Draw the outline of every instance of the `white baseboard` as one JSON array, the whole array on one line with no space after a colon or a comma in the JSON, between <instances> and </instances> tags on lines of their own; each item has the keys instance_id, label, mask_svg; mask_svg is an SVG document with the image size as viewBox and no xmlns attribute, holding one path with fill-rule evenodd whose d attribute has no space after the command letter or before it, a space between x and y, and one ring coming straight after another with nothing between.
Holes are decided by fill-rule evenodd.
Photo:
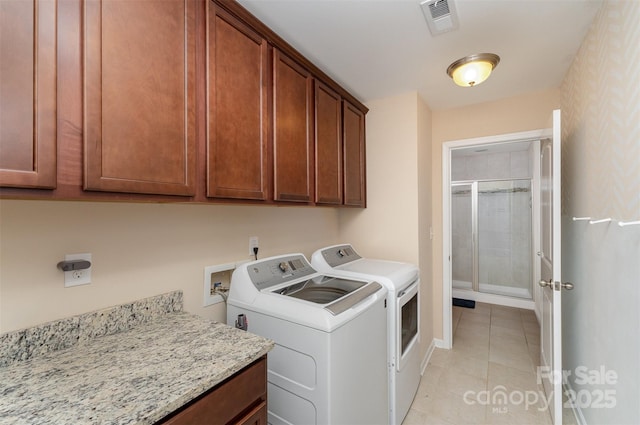
<instances>
[{"instance_id":1,"label":"white baseboard","mask_svg":"<svg viewBox=\"0 0 640 425\"><path fill-rule=\"evenodd\" d=\"M586 419L585 419L580 406L576 406L574 402L574 404L571 408L575 418L577 425L587 425ZM569 391L574 393L570 382L566 378L563 381L563 390L565 393ZM565 401L563 396L563 406ZM564 406L563 409L564 411Z\"/></svg>"},{"instance_id":2,"label":"white baseboard","mask_svg":"<svg viewBox=\"0 0 640 425\"><path fill-rule=\"evenodd\" d=\"M437 348L449 349L451 347L447 347L444 340L442 339L434 339L436 349Z\"/></svg>"},{"instance_id":3,"label":"white baseboard","mask_svg":"<svg viewBox=\"0 0 640 425\"><path fill-rule=\"evenodd\" d=\"M435 348L436 348L436 341L434 338L427 349L421 364L420 372L421 376L424 375L425 370L428 365L430 358L433 353Z\"/></svg>"}]
</instances>

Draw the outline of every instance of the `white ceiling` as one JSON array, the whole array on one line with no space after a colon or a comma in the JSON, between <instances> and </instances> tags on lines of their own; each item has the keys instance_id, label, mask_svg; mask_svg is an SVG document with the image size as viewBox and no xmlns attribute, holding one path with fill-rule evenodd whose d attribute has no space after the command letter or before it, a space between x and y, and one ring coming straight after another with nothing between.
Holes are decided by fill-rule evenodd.
<instances>
[{"instance_id":1,"label":"white ceiling","mask_svg":"<svg viewBox=\"0 0 640 425\"><path fill-rule=\"evenodd\" d=\"M495 100L528 92L559 87L602 1L598 0L454 0L459 22L459 29L433 37L426 24L419 0L239 0L240 3L329 75L363 102L416 90L433 111ZM445 73L450 63L466 55L484 52L497 53L502 60L488 81L473 88L457 87Z\"/></svg>"}]
</instances>

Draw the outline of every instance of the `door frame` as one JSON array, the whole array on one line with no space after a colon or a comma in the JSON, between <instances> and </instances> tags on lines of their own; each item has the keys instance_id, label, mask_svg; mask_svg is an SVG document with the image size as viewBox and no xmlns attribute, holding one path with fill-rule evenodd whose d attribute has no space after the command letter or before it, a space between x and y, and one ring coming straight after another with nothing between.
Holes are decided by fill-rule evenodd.
<instances>
[{"instance_id":1,"label":"door frame","mask_svg":"<svg viewBox=\"0 0 640 425\"><path fill-rule=\"evenodd\" d=\"M452 274L450 257L451 253L451 221L450 217L451 211L450 195L451 175L451 152L456 149L481 145L498 144L529 141L537 144L534 148L539 145L541 139L550 137L552 129L541 129L529 131L503 134L499 135L448 141L443 143L442 154L442 226L443 230L442 243L442 284L443 288L442 295L442 333L443 337L442 342L437 345L441 348L451 349L452 345ZM539 216L538 199L535 195L532 211L533 227L533 253L539 252L539 239ZM539 278L538 256L534 254L534 262L533 266L534 274L533 282L537 282ZM539 175L539 168L540 160L534 156L533 169L534 176ZM536 314L538 316L538 301L536 285L533 285L533 292ZM539 179L534 178L532 184L532 195L537 187Z\"/></svg>"}]
</instances>

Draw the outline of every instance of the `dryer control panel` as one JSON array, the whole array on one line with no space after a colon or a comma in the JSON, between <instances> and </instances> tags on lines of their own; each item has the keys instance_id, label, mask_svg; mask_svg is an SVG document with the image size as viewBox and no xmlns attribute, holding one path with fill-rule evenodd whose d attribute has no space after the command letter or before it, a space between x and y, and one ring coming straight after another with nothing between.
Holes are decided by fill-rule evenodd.
<instances>
[{"instance_id":1,"label":"dryer control panel","mask_svg":"<svg viewBox=\"0 0 640 425\"><path fill-rule=\"evenodd\" d=\"M256 262L247 266L247 270L252 282L257 289L261 290L297 279L317 273L315 269L311 266L303 255L294 255L278 257Z\"/></svg>"},{"instance_id":2,"label":"dryer control panel","mask_svg":"<svg viewBox=\"0 0 640 425\"><path fill-rule=\"evenodd\" d=\"M344 245L336 246L328 248L322 251L322 255L325 260L327 264L333 268L356 260L361 258L350 244L346 244Z\"/></svg>"}]
</instances>

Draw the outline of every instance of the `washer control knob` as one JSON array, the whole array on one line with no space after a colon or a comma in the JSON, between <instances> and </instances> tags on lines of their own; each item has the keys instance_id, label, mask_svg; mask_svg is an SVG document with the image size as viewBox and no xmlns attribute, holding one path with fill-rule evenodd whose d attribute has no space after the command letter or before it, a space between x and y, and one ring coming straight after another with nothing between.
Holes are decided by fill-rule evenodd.
<instances>
[{"instance_id":1,"label":"washer control knob","mask_svg":"<svg viewBox=\"0 0 640 425\"><path fill-rule=\"evenodd\" d=\"M289 268L287 262L280 262L278 266L279 268L282 272L286 272L288 269Z\"/></svg>"},{"instance_id":2,"label":"washer control knob","mask_svg":"<svg viewBox=\"0 0 640 425\"><path fill-rule=\"evenodd\" d=\"M339 249L338 252L337 251L339 257L344 257L346 255L346 251L345 253L344 249Z\"/></svg>"}]
</instances>

